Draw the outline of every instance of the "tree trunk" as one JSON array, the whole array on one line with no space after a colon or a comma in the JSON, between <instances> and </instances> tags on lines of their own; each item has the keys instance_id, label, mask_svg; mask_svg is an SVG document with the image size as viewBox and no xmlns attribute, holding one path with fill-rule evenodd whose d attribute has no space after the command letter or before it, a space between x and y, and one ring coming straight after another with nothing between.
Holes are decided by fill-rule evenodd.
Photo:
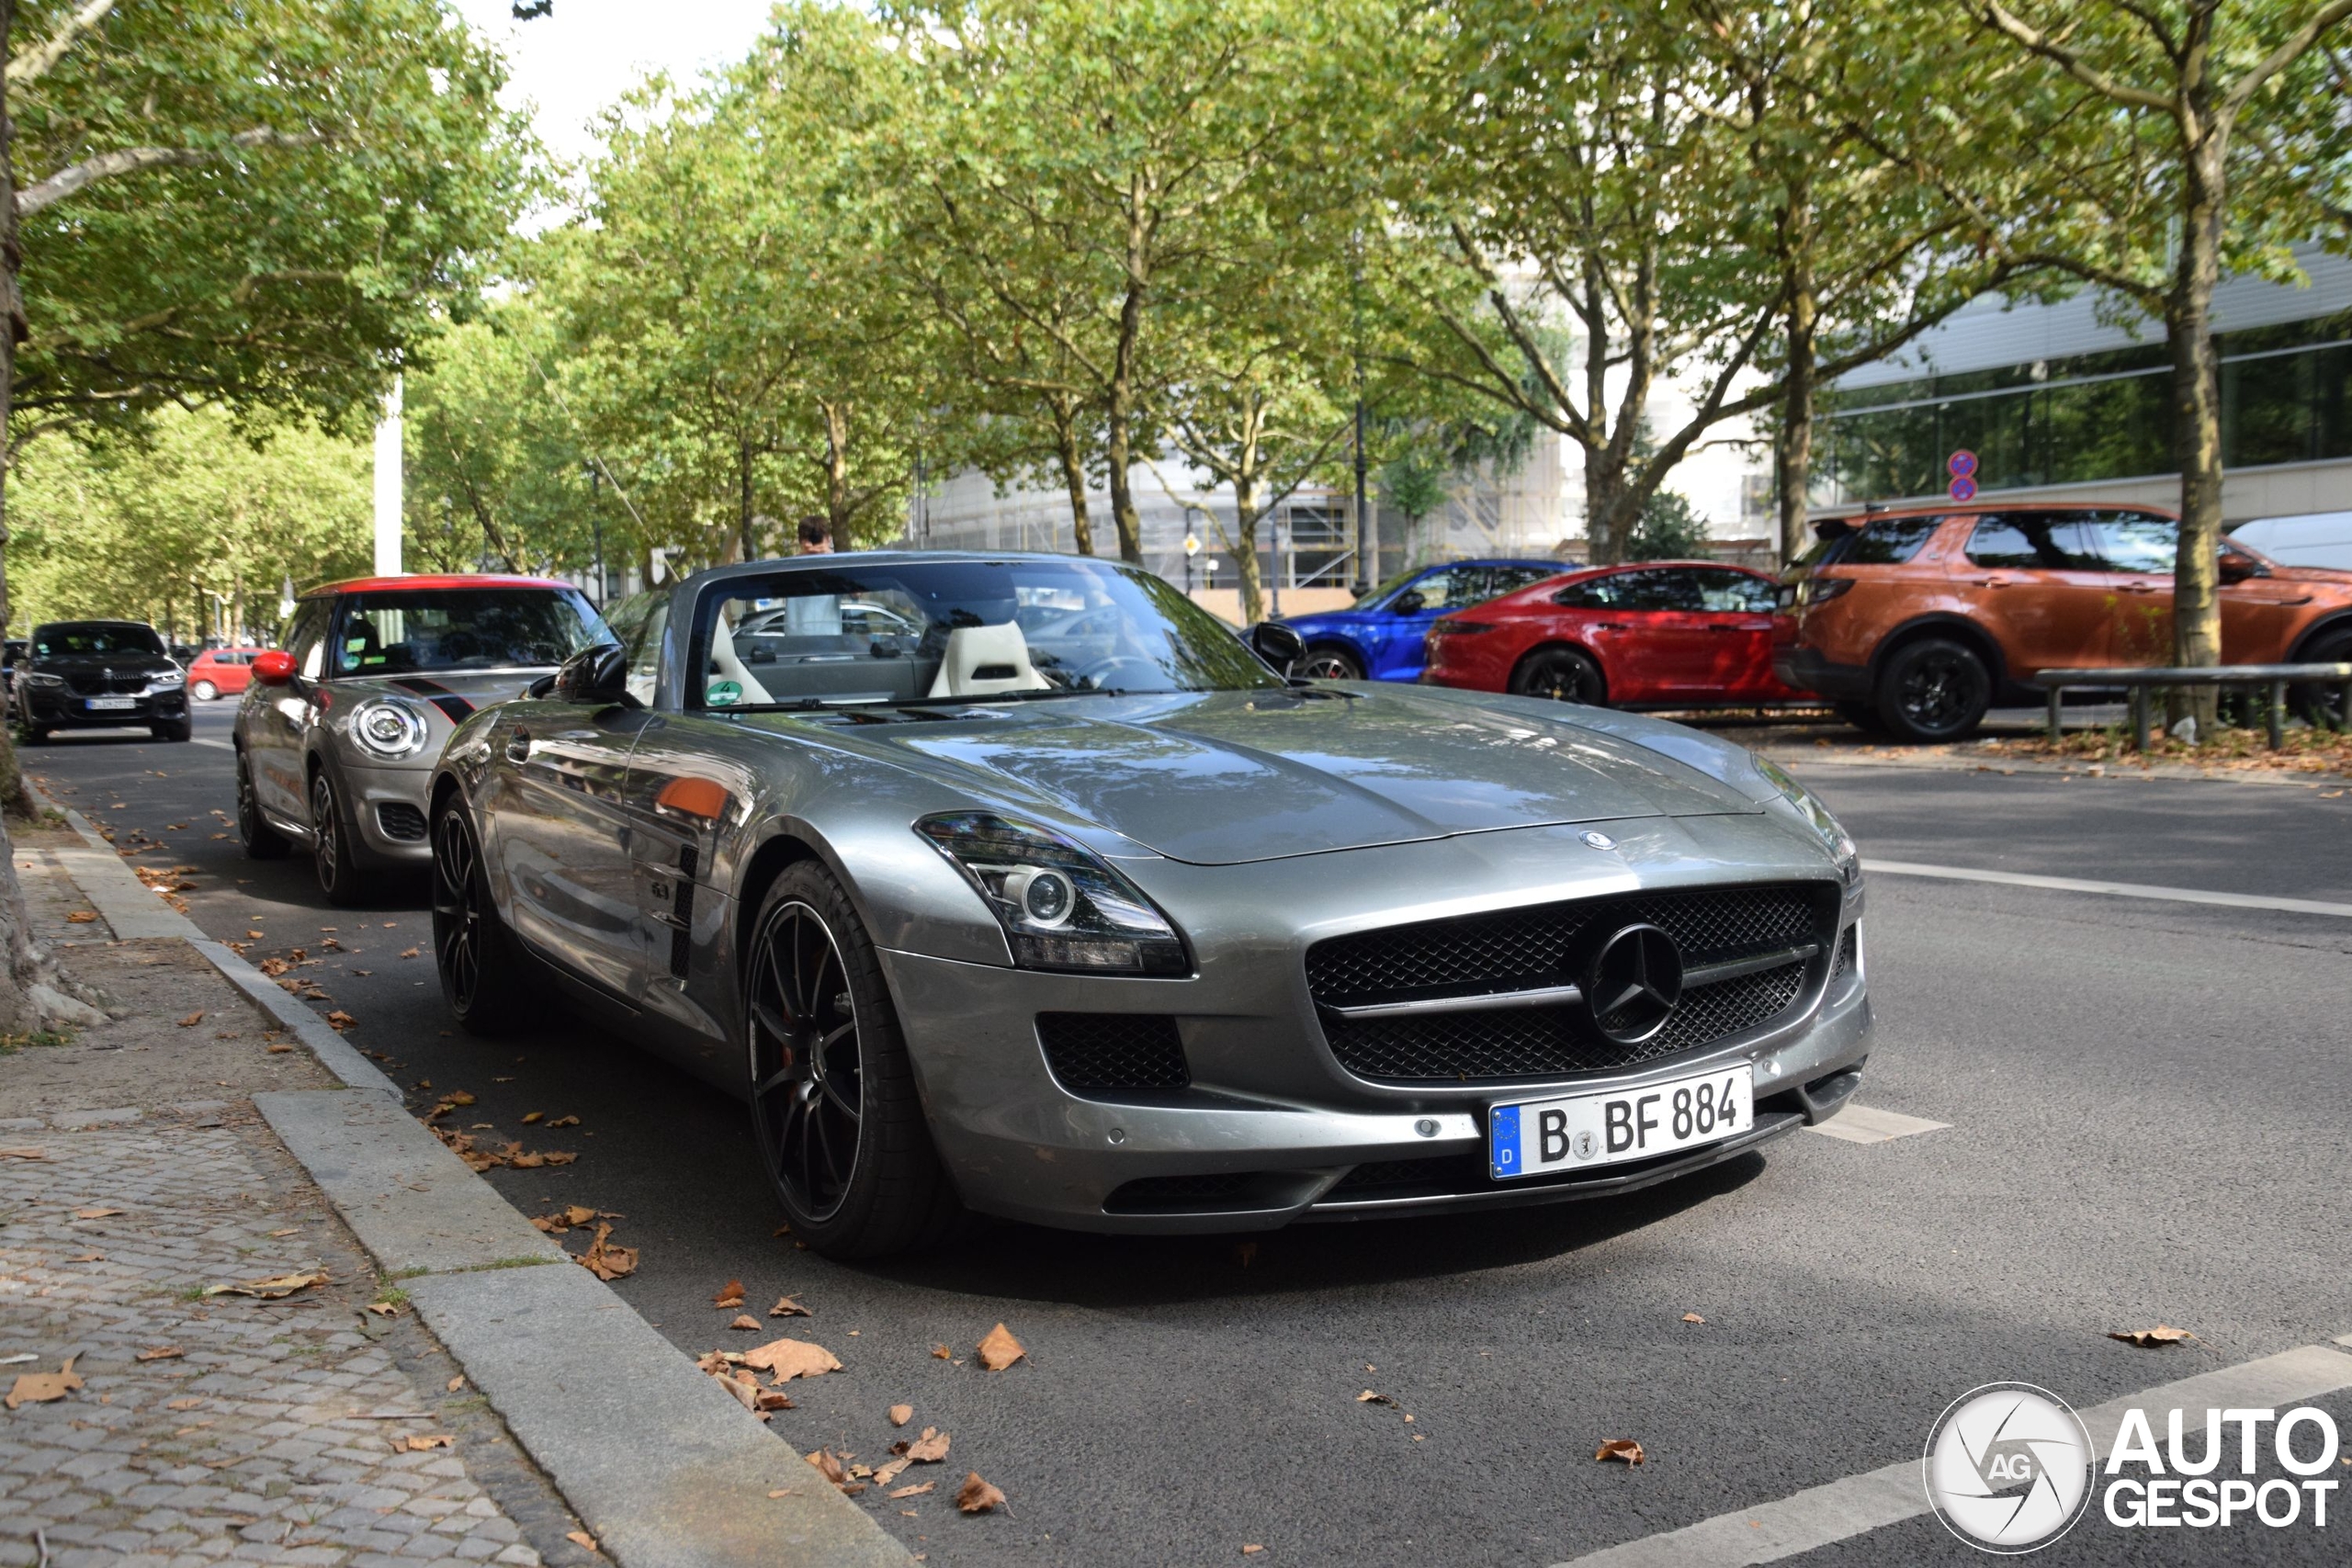
<instances>
[{"instance_id":1,"label":"tree trunk","mask_svg":"<svg viewBox=\"0 0 2352 1568\"><path fill-rule=\"evenodd\" d=\"M1126 288L1122 302L1113 375L1107 400L1106 452L1109 492L1122 559L1133 565L1143 566L1139 515L1130 484L1136 354L1146 299L1148 249L1144 220L1131 204L1126 250ZM1140 204L1139 185L1131 186L1131 203Z\"/></svg>"},{"instance_id":2,"label":"tree trunk","mask_svg":"<svg viewBox=\"0 0 2352 1568\"><path fill-rule=\"evenodd\" d=\"M739 437L739 506L738 527L740 537L741 559L748 561L761 558L756 531L752 445L748 437Z\"/></svg>"},{"instance_id":3,"label":"tree trunk","mask_svg":"<svg viewBox=\"0 0 2352 1568\"><path fill-rule=\"evenodd\" d=\"M820 401L819 405L824 424L826 440L825 481L828 526L836 548L849 547L850 508L847 478L848 418L842 404Z\"/></svg>"},{"instance_id":4,"label":"tree trunk","mask_svg":"<svg viewBox=\"0 0 2352 1568\"><path fill-rule=\"evenodd\" d=\"M1077 426L1078 412L1069 400L1057 398L1053 409L1057 457L1063 476L1071 509L1074 547L1078 553L1092 556L1095 552L1088 505L1083 462L1079 447Z\"/></svg>"},{"instance_id":5,"label":"tree trunk","mask_svg":"<svg viewBox=\"0 0 2352 1568\"><path fill-rule=\"evenodd\" d=\"M1792 193L1791 211L1782 223L1782 241L1788 259L1784 278L1787 290L1785 387L1775 440L1777 503L1781 559L1785 563L1803 554L1808 545L1809 479L1815 424L1817 302L1810 250L1809 221L1802 205L1803 197Z\"/></svg>"},{"instance_id":6,"label":"tree trunk","mask_svg":"<svg viewBox=\"0 0 2352 1568\"><path fill-rule=\"evenodd\" d=\"M2174 285L2166 299L2165 319L2172 358L2175 446L2181 468L2180 537L2176 567L2174 659L2179 666L2211 666L2222 661L2217 554L2222 535L2222 463L2218 361L2211 333L2211 303L2219 276L2222 228L2226 198L2225 144L2208 118L2205 138L2190 148L2185 164L2181 239ZM2173 721L2194 716L2201 738L2214 728L2218 705L2216 688L2206 686L2173 692L2167 709Z\"/></svg>"},{"instance_id":7,"label":"tree trunk","mask_svg":"<svg viewBox=\"0 0 2352 1568\"><path fill-rule=\"evenodd\" d=\"M1235 562L1238 582L1241 616L1244 626L1252 626L1265 618L1264 587L1256 547L1259 526L1262 514L1257 503L1255 480L1246 478L1235 480L1236 515Z\"/></svg>"}]
</instances>

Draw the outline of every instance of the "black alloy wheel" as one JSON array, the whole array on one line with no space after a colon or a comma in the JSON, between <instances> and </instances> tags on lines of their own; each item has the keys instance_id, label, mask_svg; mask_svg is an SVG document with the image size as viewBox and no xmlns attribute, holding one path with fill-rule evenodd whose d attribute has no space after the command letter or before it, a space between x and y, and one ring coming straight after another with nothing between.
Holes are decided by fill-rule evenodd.
<instances>
[{"instance_id":1,"label":"black alloy wheel","mask_svg":"<svg viewBox=\"0 0 2352 1568\"><path fill-rule=\"evenodd\" d=\"M2290 708L2315 728L2330 728L2340 732L2352 726L2352 682L2329 682L2295 684L2290 688ZM2352 629L2322 635L2309 649L2296 652L2294 662L2326 663L2352 662Z\"/></svg>"},{"instance_id":2,"label":"black alloy wheel","mask_svg":"<svg viewBox=\"0 0 2352 1568\"><path fill-rule=\"evenodd\" d=\"M900 1029L874 949L845 894L820 865L804 862L786 868L764 899L745 964L745 1021L754 1129L770 1180L797 1238L832 1257L865 1257L922 1245L942 1232L956 1209L921 1108Z\"/></svg>"},{"instance_id":3,"label":"black alloy wheel","mask_svg":"<svg viewBox=\"0 0 2352 1568\"><path fill-rule=\"evenodd\" d=\"M347 826L337 793L326 767L321 765L311 777L310 799L313 839L312 849L313 868L318 885L331 905L348 908L361 902L366 895L365 877L352 857Z\"/></svg>"},{"instance_id":4,"label":"black alloy wheel","mask_svg":"<svg viewBox=\"0 0 2352 1568\"><path fill-rule=\"evenodd\" d=\"M289 840L268 824L259 809L248 753L241 747L236 753L235 796L239 838L249 859L276 860L287 858L292 847Z\"/></svg>"},{"instance_id":5,"label":"black alloy wheel","mask_svg":"<svg viewBox=\"0 0 2352 1568\"><path fill-rule=\"evenodd\" d=\"M1523 660L1512 675L1511 687L1515 694L1589 705L1606 705L1606 684L1598 666L1587 656L1570 648L1550 648L1538 650Z\"/></svg>"},{"instance_id":6,"label":"black alloy wheel","mask_svg":"<svg viewBox=\"0 0 2352 1568\"><path fill-rule=\"evenodd\" d=\"M1990 705L1992 681L1984 661L1971 648L1944 638L1929 638L1903 647L1889 658L1882 678L1879 711L1890 732L1903 739L1917 742L1944 742L1961 739L1977 728Z\"/></svg>"},{"instance_id":7,"label":"black alloy wheel","mask_svg":"<svg viewBox=\"0 0 2352 1568\"><path fill-rule=\"evenodd\" d=\"M1344 649L1324 645L1311 648L1298 662L1294 673L1312 679L1356 681L1364 679L1363 668L1354 656Z\"/></svg>"},{"instance_id":8,"label":"black alloy wheel","mask_svg":"<svg viewBox=\"0 0 2352 1568\"><path fill-rule=\"evenodd\" d=\"M462 808L452 803L445 806L433 827L432 915L435 954L445 998L453 1014L470 1033L495 1035L511 1028L518 1013L522 990L490 891L478 840Z\"/></svg>"}]
</instances>

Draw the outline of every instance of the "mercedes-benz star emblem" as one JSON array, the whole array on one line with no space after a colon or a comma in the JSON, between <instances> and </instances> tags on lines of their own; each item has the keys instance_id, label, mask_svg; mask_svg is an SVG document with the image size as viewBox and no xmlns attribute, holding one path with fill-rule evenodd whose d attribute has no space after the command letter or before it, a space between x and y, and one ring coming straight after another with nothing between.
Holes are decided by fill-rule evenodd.
<instances>
[{"instance_id":1,"label":"mercedes-benz star emblem","mask_svg":"<svg viewBox=\"0 0 2352 1568\"><path fill-rule=\"evenodd\" d=\"M1580 987L1592 1025L1602 1036L1618 1044L1635 1045L1655 1036L1668 1023L1681 995L1683 973L1679 953L1670 935L1653 924L1640 923L1623 927L1601 942L1586 966Z\"/></svg>"},{"instance_id":2,"label":"mercedes-benz star emblem","mask_svg":"<svg viewBox=\"0 0 2352 1568\"><path fill-rule=\"evenodd\" d=\"M1607 834L1595 830L1586 830L1579 835L1581 841L1589 847L1597 851L1608 851L1616 848L1616 841Z\"/></svg>"}]
</instances>

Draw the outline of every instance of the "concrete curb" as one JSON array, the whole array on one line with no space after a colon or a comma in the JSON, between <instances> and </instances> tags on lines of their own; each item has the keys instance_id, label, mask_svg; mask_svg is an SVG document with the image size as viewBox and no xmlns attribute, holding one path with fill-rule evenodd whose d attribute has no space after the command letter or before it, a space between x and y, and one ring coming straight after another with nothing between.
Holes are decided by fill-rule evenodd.
<instances>
[{"instance_id":1,"label":"concrete curb","mask_svg":"<svg viewBox=\"0 0 2352 1568\"><path fill-rule=\"evenodd\" d=\"M2067 761L1944 753L1890 756L1842 753L1833 750L1767 743L1753 749L1763 756L1790 768L1823 766L2048 776L2062 775L2149 781L2181 781L2317 788L2352 785L2352 775L2270 770L2229 770L2175 762L2140 763L2123 761Z\"/></svg>"},{"instance_id":2,"label":"concrete curb","mask_svg":"<svg viewBox=\"0 0 2352 1568\"><path fill-rule=\"evenodd\" d=\"M605 1283L580 1268L406 1111L396 1085L301 1003L156 897L81 814L41 797L85 842L56 851L61 866L119 938L180 938L302 1042L345 1089L257 1093L255 1107L383 1269L401 1280L421 1317L622 1568L707 1568L760 1562L823 1568L905 1568L912 1560L900 1545L674 1348Z\"/></svg>"}]
</instances>

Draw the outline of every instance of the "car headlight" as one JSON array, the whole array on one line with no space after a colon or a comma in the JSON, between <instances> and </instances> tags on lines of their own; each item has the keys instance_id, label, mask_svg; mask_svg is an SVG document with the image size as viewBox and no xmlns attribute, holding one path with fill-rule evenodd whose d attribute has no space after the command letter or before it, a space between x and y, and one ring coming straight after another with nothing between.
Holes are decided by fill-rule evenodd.
<instances>
[{"instance_id":1,"label":"car headlight","mask_svg":"<svg viewBox=\"0 0 2352 1568\"><path fill-rule=\"evenodd\" d=\"M34 671L24 671L20 677L26 682L45 687L62 687L64 683L63 677L51 673Z\"/></svg>"},{"instance_id":2,"label":"car headlight","mask_svg":"<svg viewBox=\"0 0 2352 1568\"><path fill-rule=\"evenodd\" d=\"M153 673L149 679L149 688L151 692L176 689L185 684L185 672L176 669Z\"/></svg>"},{"instance_id":3,"label":"car headlight","mask_svg":"<svg viewBox=\"0 0 2352 1568\"><path fill-rule=\"evenodd\" d=\"M1192 968L1182 936L1137 887L1093 853L1052 832L987 813L942 814L920 819L914 828L959 869L982 896L1006 932L1017 966L1066 972L1184 975Z\"/></svg>"},{"instance_id":4,"label":"car headlight","mask_svg":"<svg viewBox=\"0 0 2352 1568\"><path fill-rule=\"evenodd\" d=\"M1758 754L1754 765L1800 813L1828 849L1842 883L1850 888L1860 883L1861 874L1858 846L1826 807L1781 765Z\"/></svg>"},{"instance_id":5,"label":"car headlight","mask_svg":"<svg viewBox=\"0 0 2352 1568\"><path fill-rule=\"evenodd\" d=\"M430 731L426 719L412 705L397 698L379 697L364 700L350 712L349 733L354 742L369 755L387 760L395 760L414 755L424 748Z\"/></svg>"}]
</instances>

